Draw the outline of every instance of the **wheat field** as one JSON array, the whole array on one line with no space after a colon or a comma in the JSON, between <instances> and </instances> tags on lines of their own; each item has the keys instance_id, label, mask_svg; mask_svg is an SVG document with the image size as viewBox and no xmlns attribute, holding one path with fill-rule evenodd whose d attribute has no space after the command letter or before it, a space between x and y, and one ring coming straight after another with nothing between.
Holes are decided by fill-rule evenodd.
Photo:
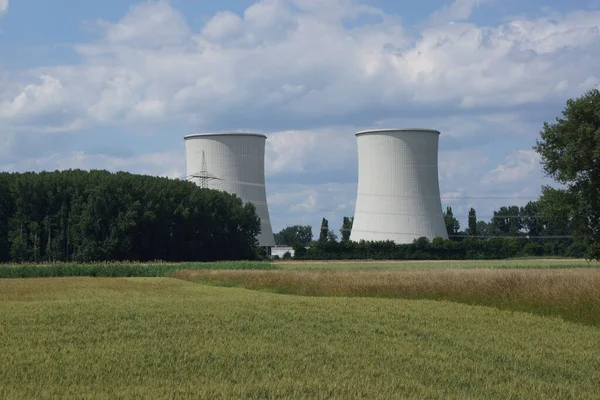
<instances>
[{"instance_id":1,"label":"wheat field","mask_svg":"<svg viewBox=\"0 0 600 400\"><path fill-rule=\"evenodd\" d=\"M378 297L413 299L428 299L497 307L502 309L531 312L542 315L556 315L569 320L600 326L600 269L574 269L454 269L432 270L344 270L246 271L178 271L173 276L178 278L198 282L307 296L325 296Z\"/></svg>"},{"instance_id":2,"label":"wheat field","mask_svg":"<svg viewBox=\"0 0 600 400\"><path fill-rule=\"evenodd\" d=\"M529 314L441 301L375 298L290 296L235 288L217 287L168 278L73 278L0 279L0 399L105 399L134 398L163 399L194 398L379 399L402 398L413 399L596 399L600 389L599 328Z\"/></svg>"}]
</instances>

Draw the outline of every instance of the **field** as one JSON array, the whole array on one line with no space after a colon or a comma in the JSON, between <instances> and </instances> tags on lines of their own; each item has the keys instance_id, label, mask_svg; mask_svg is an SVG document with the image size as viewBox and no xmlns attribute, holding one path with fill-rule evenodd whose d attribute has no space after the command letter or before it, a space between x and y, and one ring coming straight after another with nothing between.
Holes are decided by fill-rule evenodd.
<instances>
[{"instance_id":1,"label":"field","mask_svg":"<svg viewBox=\"0 0 600 400\"><path fill-rule=\"evenodd\" d=\"M412 299L426 299L458 302L467 304L491 306L508 310L530 312L541 315L559 316L568 320L600 326L600 269L525 269L500 269L496 270L482 269L455 269L435 270L349 270L261 271L182 271L175 273L175 277L190 281L288 294L308 296L363 297Z\"/></svg>"},{"instance_id":2,"label":"field","mask_svg":"<svg viewBox=\"0 0 600 400\"><path fill-rule=\"evenodd\" d=\"M359 269L363 270L374 269L382 269L386 270L393 269L411 270L418 269L474 269L478 268L493 269L521 269L532 268L536 269L545 268L559 269L557 268L599 268L598 263L589 262L582 259L559 259L537 258L526 258L522 259L492 260L459 260L455 261L449 260L397 261L366 261L362 260L350 261L277 261L272 263L282 269L302 270L311 269Z\"/></svg>"},{"instance_id":3,"label":"field","mask_svg":"<svg viewBox=\"0 0 600 400\"><path fill-rule=\"evenodd\" d=\"M583 261L547 260L512 260L497 262L408 262L349 264L332 263L304 264L285 262L273 264L278 270L251 271L241 265L218 270L195 264L192 271L184 271L187 265L161 265L177 277L72 277L0 279L0 399L102 398L429 398L433 399L520 398L595 399L600 391L600 269Z\"/></svg>"},{"instance_id":4,"label":"field","mask_svg":"<svg viewBox=\"0 0 600 400\"><path fill-rule=\"evenodd\" d=\"M0 278L28 278L51 277L83 276L102 277L168 277L177 271L188 270L266 270L277 269L300 270L320 269L367 270L380 270L399 269L403 270L424 269L467 269L484 268L489 269L522 268L597 268L598 264L576 259L516 259L512 260L493 260L443 261L323 261L316 262L308 261L287 261L265 262L257 261L193 262L179 263L157 262L141 262L67 263L50 263L0 264Z\"/></svg>"},{"instance_id":5,"label":"field","mask_svg":"<svg viewBox=\"0 0 600 400\"><path fill-rule=\"evenodd\" d=\"M157 262L145 263L138 262L132 263L127 262L83 263L59 263L37 264L33 263L19 264L0 264L0 278L30 278L53 277L85 276L92 277L167 277L180 270L189 270L208 269L212 270L269 269L277 269L277 265L267 262L238 261L234 262L210 262L202 263L198 262L178 263Z\"/></svg>"}]
</instances>

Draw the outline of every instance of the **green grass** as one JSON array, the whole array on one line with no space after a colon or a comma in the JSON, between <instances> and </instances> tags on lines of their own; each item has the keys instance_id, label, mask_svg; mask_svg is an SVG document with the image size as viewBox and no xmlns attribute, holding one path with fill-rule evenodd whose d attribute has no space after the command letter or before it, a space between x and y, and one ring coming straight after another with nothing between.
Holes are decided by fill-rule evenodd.
<instances>
[{"instance_id":1,"label":"green grass","mask_svg":"<svg viewBox=\"0 0 600 400\"><path fill-rule=\"evenodd\" d=\"M589 262L583 259L522 258L522 259L488 260L437 260L375 261L364 260L350 261L273 261L274 264L283 269L295 270L318 269L377 269L381 270L400 269L412 270L417 269L474 269L478 268L497 269L506 269L549 268L553 269L574 268L600 268L600 263L596 262Z\"/></svg>"},{"instance_id":2,"label":"green grass","mask_svg":"<svg viewBox=\"0 0 600 400\"><path fill-rule=\"evenodd\" d=\"M180 270L199 270L203 269L218 270L235 270L254 269L263 270L280 268L270 262L250 261L225 261L223 262L171 263L161 262L139 263L117 262L95 263L59 263L37 264L33 263L25 264L8 264L0 265L0 278L25 278L83 276L94 277L167 277Z\"/></svg>"},{"instance_id":3,"label":"green grass","mask_svg":"<svg viewBox=\"0 0 600 400\"><path fill-rule=\"evenodd\" d=\"M364 298L327 298L286 296L242 289L213 287L167 278L58 278L0 280L0 399L221 398L353 398L506 399L596 399L600 389L600 330L591 327L515 312L443 302Z\"/></svg>"},{"instance_id":4,"label":"green grass","mask_svg":"<svg viewBox=\"0 0 600 400\"><path fill-rule=\"evenodd\" d=\"M411 270L416 269L436 269L455 268L462 269L485 268L550 268L554 269L565 268L597 268L599 263L589 263L584 260L561 259L557 260L541 259L527 259L523 260L486 260L480 261L472 260L450 261L342 261L323 262L319 261L237 261L170 263L166 262L112 262L90 263L36 263L14 264L0 264L0 278L28 278L82 276L99 277L167 277L178 271L187 270L268 270L279 269L300 270L323 269L344 269L378 270L401 269Z\"/></svg>"}]
</instances>

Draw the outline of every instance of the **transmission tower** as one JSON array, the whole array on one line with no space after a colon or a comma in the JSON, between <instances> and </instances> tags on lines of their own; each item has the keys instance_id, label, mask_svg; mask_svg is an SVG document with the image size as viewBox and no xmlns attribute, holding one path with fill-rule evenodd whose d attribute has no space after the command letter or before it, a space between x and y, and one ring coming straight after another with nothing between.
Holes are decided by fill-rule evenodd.
<instances>
[{"instance_id":1,"label":"transmission tower","mask_svg":"<svg viewBox=\"0 0 600 400\"><path fill-rule=\"evenodd\" d=\"M223 179L217 177L210 173L207 168L206 159L204 151L202 151L202 163L201 170L187 177L187 179L199 179L199 186L202 188L208 188L209 181L215 181L213 180L222 181Z\"/></svg>"}]
</instances>

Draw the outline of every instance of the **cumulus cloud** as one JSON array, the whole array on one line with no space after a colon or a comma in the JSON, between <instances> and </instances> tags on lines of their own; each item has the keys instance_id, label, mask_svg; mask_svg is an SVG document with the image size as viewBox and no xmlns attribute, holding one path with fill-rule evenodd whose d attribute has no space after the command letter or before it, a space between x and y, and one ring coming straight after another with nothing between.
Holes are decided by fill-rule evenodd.
<instances>
[{"instance_id":1,"label":"cumulus cloud","mask_svg":"<svg viewBox=\"0 0 600 400\"><path fill-rule=\"evenodd\" d=\"M416 108L431 107L477 110L487 107L507 108L552 99L560 99L581 92L581 86L598 81L600 42L600 11L573 12L554 19L515 19L495 27L479 27L468 22L425 28L416 38L407 32L397 19L377 9L346 0L301 2L289 0L263 0L252 5L241 15L228 12L217 13L199 32L192 31L178 11L164 1L141 3L116 23L101 21L102 34L97 41L75 47L83 59L81 64L40 69L36 78L8 91L0 109L3 122L14 123L21 114L10 100L24 97L42 76L52 101L43 103L41 98L29 112L42 115L59 107L67 116L86 120L91 124L112 122L127 123L149 115L148 105L160 106L160 111L151 113L164 120L183 119L198 126L250 125L272 130L290 129L292 124L305 129L331 124L349 123L360 124L366 113L380 113L383 118L398 114L410 115ZM463 16L480 2L457 0L448 10L449 14ZM365 14L380 16L375 22L347 28L345 20Z\"/></svg>"},{"instance_id":2,"label":"cumulus cloud","mask_svg":"<svg viewBox=\"0 0 600 400\"><path fill-rule=\"evenodd\" d=\"M468 20L473 10L483 4L490 3L495 0L456 0L433 13L433 15L429 18L428 23L430 25L437 25L449 22L461 21Z\"/></svg>"},{"instance_id":3,"label":"cumulus cloud","mask_svg":"<svg viewBox=\"0 0 600 400\"><path fill-rule=\"evenodd\" d=\"M132 8L127 15L125 15L117 25L106 21L99 21L99 25L105 29L104 35L104 39L116 46L121 45L141 47L159 48L163 46L174 45L179 45L188 38L190 32L186 23L180 13L176 12L166 0L142 3Z\"/></svg>"},{"instance_id":4,"label":"cumulus cloud","mask_svg":"<svg viewBox=\"0 0 600 400\"><path fill-rule=\"evenodd\" d=\"M532 150L516 150L505 159L505 164L500 165L484 177L482 182L485 184L512 184L526 182L534 180L539 180L541 176L540 156Z\"/></svg>"},{"instance_id":5,"label":"cumulus cloud","mask_svg":"<svg viewBox=\"0 0 600 400\"><path fill-rule=\"evenodd\" d=\"M330 127L330 128L301 131L286 131L269 133L266 145L265 167L267 175L274 175L282 173L290 174L329 171L347 167L352 162L356 159L356 144L353 135L356 130L350 127Z\"/></svg>"},{"instance_id":6,"label":"cumulus cloud","mask_svg":"<svg viewBox=\"0 0 600 400\"><path fill-rule=\"evenodd\" d=\"M34 171L80 169L99 169L113 172L124 171L141 174L174 178L183 178L185 174L185 162L179 152L172 152L150 153L125 157L111 156L104 154L90 154L80 151L65 153L55 152L46 156L19 160L13 163L0 165L0 170L7 171Z\"/></svg>"}]
</instances>

